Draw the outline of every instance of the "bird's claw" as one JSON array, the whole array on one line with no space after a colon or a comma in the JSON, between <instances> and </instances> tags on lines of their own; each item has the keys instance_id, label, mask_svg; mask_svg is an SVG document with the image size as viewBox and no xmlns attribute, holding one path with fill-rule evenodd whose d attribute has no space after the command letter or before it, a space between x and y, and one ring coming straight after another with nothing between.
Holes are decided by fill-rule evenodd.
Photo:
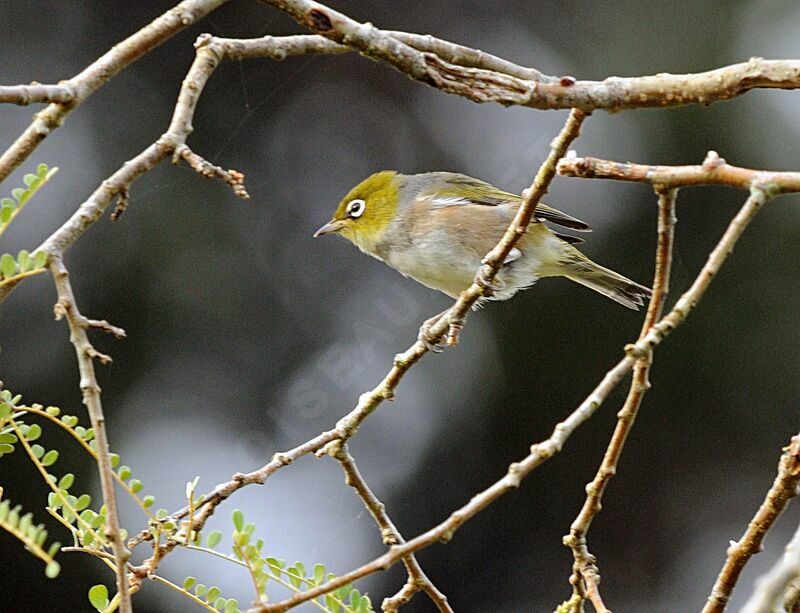
<instances>
[{"instance_id":1,"label":"bird's claw","mask_svg":"<svg viewBox=\"0 0 800 613\"><path fill-rule=\"evenodd\" d=\"M418 340L424 344L427 350L436 353L442 353L446 347L453 347L457 345L459 340L459 336L463 325L456 323L451 323L447 332L436 341L432 341L430 331L436 320L432 322L428 321L423 324L420 328L418 336Z\"/></svg>"},{"instance_id":2,"label":"bird's claw","mask_svg":"<svg viewBox=\"0 0 800 613\"><path fill-rule=\"evenodd\" d=\"M418 339L425 347L429 351L436 353L442 353L444 350L444 345L441 343L447 339L444 338L437 341L432 341L430 337L430 329L433 325L426 321L420 328L418 335Z\"/></svg>"},{"instance_id":3,"label":"bird's claw","mask_svg":"<svg viewBox=\"0 0 800 613\"><path fill-rule=\"evenodd\" d=\"M475 283L480 287L486 291L493 294L503 289L505 286L504 282L498 278L491 279L482 271L475 276Z\"/></svg>"}]
</instances>

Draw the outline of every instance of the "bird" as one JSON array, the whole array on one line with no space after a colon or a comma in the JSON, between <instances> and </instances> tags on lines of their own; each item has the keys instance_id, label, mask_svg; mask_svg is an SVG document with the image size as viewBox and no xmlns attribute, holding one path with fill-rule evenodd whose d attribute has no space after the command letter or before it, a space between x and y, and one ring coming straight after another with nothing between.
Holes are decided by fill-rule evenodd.
<instances>
[{"instance_id":1,"label":"bird","mask_svg":"<svg viewBox=\"0 0 800 613\"><path fill-rule=\"evenodd\" d=\"M372 174L352 188L338 205L331 219L316 231L313 236L337 234L350 241L362 251L384 262L405 276L455 299L471 285L484 257L499 241L520 207L522 197L470 176L451 172L432 172L405 175L389 169ZM550 224L578 232L591 232L591 227L583 221L539 202L527 231L508 254L495 278L492 294L480 300L478 306L486 300L506 300L545 277L565 277L597 292L628 308L637 310L652 293L650 289L592 261L575 247L583 239L556 231Z\"/></svg>"}]
</instances>

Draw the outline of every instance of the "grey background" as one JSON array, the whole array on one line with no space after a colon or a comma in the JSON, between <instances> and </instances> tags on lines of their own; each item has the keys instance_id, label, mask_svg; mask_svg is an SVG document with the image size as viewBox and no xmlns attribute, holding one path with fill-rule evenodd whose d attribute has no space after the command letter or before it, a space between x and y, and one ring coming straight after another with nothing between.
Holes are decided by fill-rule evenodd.
<instances>
[{"instance_id":1,"label":"grey background","mask_svg":"<svg viewBox=\"0 0 800 613\"><path fill-rule=\"evenodd\" d=\"M393 356L413 342L419 322L449 305L450 300L408 280L339 239L310 238L348 188L376 169L464 171L516 192L527 186L566 114L474 104L425 87L382 65L353 55L224 63L213 76L198 108L191 147L216 163L245 172L252 201L238 201L225 186L165 164L134 185L130 208L117 224L102 219L66 256L82 311L126 328L128 340L92 337L116 362L99 368L112 445L162 507L181 507L185 482L199 475L202 491L332 426L387 371ZM752 225L690 320L657 352L650 391L590 537L590 548L599 558L605 601L615 611L699 610L721 565L728 541L739 537L773 479L780 449L798 429L798 199L792 195L772 202ZM547 280L510 302L490 306L470 317L458 349L427 358L404 379L396 398L368 420L350 447L367 479L407 538L429 528L494 481L582 400L638 332L642 317L568 281ZM637 2L415 2L335 2L335 8L382 27L428 33L489 51L545 72L585 78L703 70L756 56L796 58L798 6L788 1L674 2L667 6ZM433 546L418 556L457 611L548 611L569 596L570 552L560 544L600 460L625 394L623 385L557 456L513 492L464 527L450 544ZM60 166L61 171L2 239L2 252L34 247L60 225L103 179L165 130L181 80L193 57L192 41L201 32L240 37L301 31L290 19L255 2L236 2L224 7L142 59L88 100L1 189L5 196L38 161ZM797 168L800 97L792 92L760 91L710 107L595 114L574 146L581 154L654 163L699 163L710 148L739 165L780 169ZM346 571L382 553L378 532L332 460L305 458L259 487L246 488L223 506L209 526L230 533L230 511L241 507L275 556ZM0 83L51 82L73 75L117 42L171 6L172 2L2 2L0 6ZM83 417L74 356L65 325L52 321L53 283L43 275L26 282L3 306L0 316L0 377L8 388ZM655 239L656 199L644 186L556 178L547 202L594 225L585 253L641 282L650 283ZM64 553L60 578L48 582L39 563L3 532L0 609L87 611L86 589L111 574L89 557ZM689 285L745 195L735 190L703 188L680 194L672 300ZM242 570L199 554L176 551L161 568L176 583L190 574L247 604L252 593ZM24 457L3 457L0 485L42 521L46 490ZM793 508L766 539L766 550L747 567L735 600L740 603L758 573L777 557L799 517ZM79 475L74 490L98 492L95 473L71 443L48 429L43 443L63 450L57 469ZM190 611L191 605L149 582L135 599L139 611ZM33 108L0 107L0 145L7 146L29 122ZM377 604L403 584L401 569L362 582ZM122 521L134 530L142 525L141 513L126 504ZM418 595L407 610L430 611L430 602Z\"/></svg>"}]
</instances>

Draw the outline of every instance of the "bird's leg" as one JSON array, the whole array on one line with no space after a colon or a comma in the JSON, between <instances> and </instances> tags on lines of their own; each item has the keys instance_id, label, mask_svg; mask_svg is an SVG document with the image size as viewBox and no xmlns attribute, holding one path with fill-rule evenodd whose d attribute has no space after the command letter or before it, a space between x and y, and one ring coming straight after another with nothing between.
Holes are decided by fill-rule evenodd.
<instances>
[{"instance_id":1,"label":"bird's leg","mask_svg":"<svg viewBox=\"0 0 800 613\"><path fill-rule=\"evenodd\" d=\"M441 342L432 342L430 338L430 332L432 327L450 310L448 309L424 321L419 330L418 339L421 342L425 345L427 349L435 353L439 353L443 351L443 348ZM450 338L449 333L440 340L448 342L446 343L450 346L449 338Z\"/></svg>"}]
</instances>

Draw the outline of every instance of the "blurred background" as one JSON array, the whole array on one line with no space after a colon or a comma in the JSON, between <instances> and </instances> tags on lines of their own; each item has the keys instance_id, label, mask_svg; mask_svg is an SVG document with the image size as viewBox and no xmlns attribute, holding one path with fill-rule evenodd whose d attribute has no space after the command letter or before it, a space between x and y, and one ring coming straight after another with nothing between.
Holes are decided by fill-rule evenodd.
<instances>
[{"instance_id":1,"label":"blurred background","mask_svg":"<svg viewBox=\"0 0 800 613\"><path fill-rule=\"evenodd\" d=\"M327 429L385 374L395 354L411 345L421 321L447 307L450 300L408 280L338 238L310 238L350 187L377 169L462 171L518 193L527 186L566 114L476 104L428 88L387 67L354 55L226 62L215 72L200 102L190 146L215 163L245 172L252 201L240 201L220 182L204 180L189 169L163 164L134 185L129 209L117 224L102 219L66 255L81 311L127 329L127 341L94 334L96 347L113 355L114 365L98 368L112 446L163 508L181 507L185 483L199 474L201 492ZM722 563L729 540L739 538L774 478L780 449L799 428L798 197L786 196L770 203L747 232L695 313L657 352L650 391L589 539L599 561L606 603L615 611L699 611ZM458 348L427 357L401 382L396 399L369 418L350 447L363 473L406 538L427 530L496 479L584 398L639 331L642 316L560 278L545 281L507 303L491 305L470 317ZM556 74L586 78L704 70L758 56L795 59L800 6L790 0L675 1L664 11L640 2L431 0L364 3L340 0L331 6L380 27L429 33ZM598 466L626 391L626 382L563 449L514 491L462 528L450 544L430 547L418 559L457 611L549 611L570 595L571 554L560 542L584 500L584 487ZM39 161L62 169L3 238L2 251L31 250L59 226L102 180L164 132L199 33L241 37L301 32L289 18L253 1L231 3L149 54L93 96L0 189L6 196ZM800 153L800 93L758 91L714 106L594 114L574 147L580 154L651 163L699 163L710 148L740 166L797 170ZM209 527L230 534L232 509L242 508L271 555L344 573L384 551L376 527L332 460L308 457L274 475L264 487L247 487L219 509ZM0 2L1 84L66 79L175 3L168 1ZM44 275L28 280L4 303L0 317L0 376L6 388L82 416L76 364L65 324L52 319L53 283ZM651 283L656 221L655 197L647 186L556 178L547 201L594 226L584 251L594 259L643 283ZM113 583L107 569L88 556L61 554L62 574L49 582L40 564L5 533L0 533L2 611L87 611L86 589L95 582ZM720 187L682 191L670 304L691 282L746 194ZM189 574L247 605L253 595L244 570L202 554L176 551L160 569L178 584ZM42 509L47 492L29 462L17 454L2 459L0 481L8 497L53 525ZM734 597L734 611L761 572L777 558L800 516L793 507L769 534L764 552L749 563ZM78 474L74 491L100 493L95 471L75 446L47 428L42 443L62 450L58 471ZM136 611L190 611L194 605L149 582L136 598ZM6 147L27 126L35 109L5 106L0 107L0 147ZM404 570L397 568L360 583L377 605L404 583ZM144 525L141 511L124 503L123 522L133 533ZM432 611L426 596L416 596L407 611ZM56 524L53 537L68 540Z\"/></svg>"}]
</instances>

